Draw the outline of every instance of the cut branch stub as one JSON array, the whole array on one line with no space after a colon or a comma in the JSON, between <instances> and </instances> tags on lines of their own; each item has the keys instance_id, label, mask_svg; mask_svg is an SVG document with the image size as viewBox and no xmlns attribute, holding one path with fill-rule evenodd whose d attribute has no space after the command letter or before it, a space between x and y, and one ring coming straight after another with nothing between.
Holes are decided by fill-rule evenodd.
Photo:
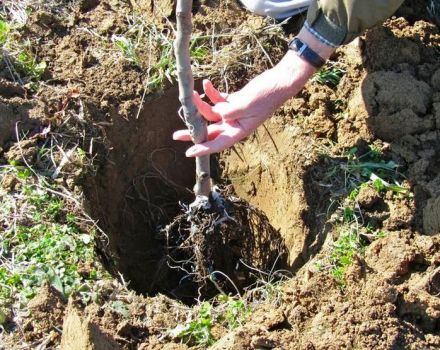
<instances>
[{"instance_id":1,"label":"cut branch stub","mask_svg":"<svg viewBox=\"0 0 440 350\"><path fill-rule=\"evenodd\" d=\"M196 145L207 141L207 125L194 104L192 98L194 87L194 81L191 66L190 49L189 49L192 30L192 0L178 0L176 9L177 27L177 34L175 44L176 65L179 85L179 99L182 105L184 119L186 124L190 131L193 140ZM210 167L209 155L196 158L196 184L194 189L196 196L202 195L209 196L211 190Z\"/></svg>"}]
</instances>

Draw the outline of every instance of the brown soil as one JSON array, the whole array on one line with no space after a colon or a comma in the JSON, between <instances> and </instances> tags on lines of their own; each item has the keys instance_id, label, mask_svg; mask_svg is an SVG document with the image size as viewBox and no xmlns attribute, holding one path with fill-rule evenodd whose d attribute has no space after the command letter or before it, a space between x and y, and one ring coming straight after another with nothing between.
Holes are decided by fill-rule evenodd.
<instances>
[{"instance_id":1,"label":"brown soil","mask_svg":"<svg viewBox=\"0 0 440 350\"><path fill-rule=\"evenodd\" d=\"M296 276L284 284L282 296L275 303L261 305L245 325L231 332L221 331L215 349L436 349L440 347L440 284L440 72L440 30L411 7L401 9L407 18L397 17L370 31L362 38L338 50L334 58L345 66L346 74L335 89L312 82L248 140L221 154L217 162L222 181L231 184L236 194L263 212L280 237L288 252L287 266ZM48 72L38 96L29 96L3 72L0 84L0 109L6 121L0 128L0 146L9 151L15 136L15 123L20 120L20 130L38 134L40 125L59 124L65 110L80 111L92 134L99 134L102 140L96 145L90 136L84 138L84 149L95 148L97 168L82 180L88 210L108 235L108 244L102 252L110 272L122 274L134 290L153 296L158 292L171 293L180 282L174 278L164 279L159 285L152 283L166 251L158 232L180 212L179 200L190 202L194 173L193 162L184 158L184 145L171 141L170 134L182 125L175 113L179 106L176 87L170 87L162 93L142 98L149 55L144 53L139 69L111 54L111 45L82 28L87 28L106 38L127 29L126 15L135 8L174 15L169 1L82 1L70 19L55 22L51 16L38 13L27 29L29 39L40 41L38 56L50 63ZM374 141L385 150L386 156L401 165L415 197L397 199L388 194L381 196L366 190L360 193L359 204L365 218L376 228L386 230L389 235L368 245L364 256L357 256L347 274L347 285L343 292L327 271L318 271L315 263L325 255L325 242L334 236L331 215L336 209L329 200L342 191L344 179L328 179L327 174L342 161L336 156L355 145L361 151ZM104 306L90 305L85 309L71 301L66 313L66 304L52 296L34 310L52 309L48 322L61 324L60 319L65 311L62 347L68 349L186 349L160 334L185 320L176 301L160 295L148 298L130 295L124 302L127 314L112 306L115 286L109 286ZM218 9L209 7L206 1L201 10L207 18L196 17L197 29L210 29L214 18L220 27L255 20L243 13L229 0ZM50 332L36 311L28 337L38 337L41 332ZM230 86L240 86L257 71L251 71L232 81ZM79 97L63 104L71 89L79 90ZM59 333L51 342L59 344Z\"/></svg>"}]
</instances>

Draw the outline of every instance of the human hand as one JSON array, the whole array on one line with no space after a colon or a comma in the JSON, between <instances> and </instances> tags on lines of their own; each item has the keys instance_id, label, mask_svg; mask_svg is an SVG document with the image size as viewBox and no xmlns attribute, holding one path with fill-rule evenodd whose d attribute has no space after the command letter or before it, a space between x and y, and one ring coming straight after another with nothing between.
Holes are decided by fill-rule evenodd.
<instances>
[{"instance_id":1,"label":"human hand","mask_svg":"<svg viewBox=\"0 0 440 350\"><path fill-rule=\"evenodd\" d=\"M205 93L213 105L204 102L196 91L193 95L193 100L201 115L208 121L213 122L208 128L208 138L207 142L192 146L186 152L186 156L191 157L201 156L222 151L248 136L269 117L279 107L289 98L295 95L304 85L315 69L308 63L289 51L280 63L273 68L268 70L251 80L247 85L237 92L228 95L217 91L209 80L204 80L203 87ZM178 130L173 135L173 139L181 141L191 141L190 131L186 130Z\"/></svg>"},{"instance_id":2,"label":"human hand","mask_svg":"<svg viewBox=\"0 0 440 350\"><path fill-rule=\"evenodd\" d=\"M208 125L208 141L202 144L195 145L188 149L186 153L188 157L202 156L207 154L219 152L233 145L242 139L248 136L271 115L272 108L255 108L258 104L249 105L249 101L255 101L255 98L249 89L243 89L238 92L229 95L218 91L209 80L204 80L203 83L204 92L213 104L212 106L202 100L201 96L194 91L193 100L200 113L207 121L215 123ZM183 141L191 141L191 137L188 130L178 130L173 135L173 139Z\"/></svg>"}]
</instances>

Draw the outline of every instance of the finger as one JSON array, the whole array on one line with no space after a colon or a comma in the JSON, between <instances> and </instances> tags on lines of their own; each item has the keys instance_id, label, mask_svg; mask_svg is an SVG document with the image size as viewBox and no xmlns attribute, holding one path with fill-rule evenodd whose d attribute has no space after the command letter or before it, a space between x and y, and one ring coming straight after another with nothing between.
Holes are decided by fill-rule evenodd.
<instances>
[{"instance_id":1,"label":"finger","mask_svg":"<svg viewBox=\"0 0 440 350\"><path fill-rule=\"evenodd\" d=\"M211 140L218 136L220 133L224 131L224 126L220 123L215 123L217 124L212 124L208 126L208 140ZM188 129L184 129L186 130L179 130L173 133L173 139L179 141L192 141L192 139L190 133Z\"/></svg>"},{"instance_id":2,"label":"finger","mask_svg":"<svg viewBox=\"0 0 440 350\"><path fill-rule=\"evenodd\" d=\"M193 93L193 101L201 115L209 121L213 121L216 122L221 120L221 116L217 113L214 113L211 106L207 103L202 100L199 94L195 91Z\"/></svg>"},{"instance_id":3,"label":"finger","mask_svg":"<svg viewBox=\"0 0 440 350\"><path fill-rule=\"evenodd\" d=\"M234 130L229 130L220 134L214 139L210 141L200 144L195 145L190 148L186 151L186 157L196 157L210 154L220 152L230 147L240 140L244 135Z\"/></svg>"},{"instance_id":4,"label":"finger","mask_svg":"<svg viewBox=\"0 0 440 350\"><path fill-rule=\"evenodd\" d=\"M185 129L186 130L179 130L174 132L172 136L173 140L182 141L191 141L192 139L189 130Z\"/></svg>"},{"instance_id":5,"label":"finger","mask_svg":"<svg viewBox=\"0 0 440 350\"><path fill-rule=\"evenodd\" d=\"M234 104L228 103L219 103L212 107L211 106L211 110L214 115L219 115L222 119L227 120L235 120L240 118L243 116L244 108L240 107L238 107Z\"/></svg>"},{"instance_id":6,"label":"finger","mask_svg":"<svg viewBox=\"0 0 440 350\"><path fill-rule=\"evenodd\" d=\"M211 102L215 104L221 102L226 102L226 100L227 94L223 94L218 91L213 85L211 81L207 79L206 78L203 82L203 88L206 94L211 101Z\"/></svg>"}]
</instances>

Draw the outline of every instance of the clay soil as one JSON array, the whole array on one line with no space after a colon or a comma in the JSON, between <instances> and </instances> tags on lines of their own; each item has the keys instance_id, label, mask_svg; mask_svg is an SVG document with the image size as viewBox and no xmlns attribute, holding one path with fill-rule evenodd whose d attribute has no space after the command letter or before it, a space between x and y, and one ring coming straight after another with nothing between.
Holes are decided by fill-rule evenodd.
<instances>
[{"instance_id":1,"label":"clay soil","mask_svg":"<svg viewBox=\"0 0 440 350\"><path fill-rule=\"evenodd\" d=\"M218 329L213 349L440 349L440 29L430 20L422 2L409 1L391 18L352 43L337 50L332 60L341 64L346 73L335 88L312 81L248 139L213 158L214 180L263 213L276 237L276 251L254 224L254 238L260 254L287 251L281 267L288 270L291 278L282 284L279 297L259 305L245 324L233 330ZM12 81L4 66L0 78L0 143L3 159L8 159L15 142L15 125L18 120L23 131L36 132L50 123L54 128L64 125L62 118L74 113L87 125L87 134L81 136L81 148L92 151L94 167L67 184L74 189L84 191L86 210L108 236L108 243L99 246L104 265L117 280L122 276L136 294L127 295L128 316L93 304L85 307L72 298L68 303L47 286L31 306L32 314L27 339L37 339L51 330L46 316L63 331L61 336L55 336L51 346L66 349L187 349L188 345L163 336L163 331L185 321L180 305L176 277L161 270L167 250L159 231L183 211L179 202L191 202L194 168L192 161L184 157L185 145L171 141L171 133L182 126L176 112L179 107L177 88L169 83L159 91L143 94L147 68L155 52L142 52L139 65L135 65L111 55L112 42L101 39L127 32L127 15L139 11L154 19L166 16L173 22L172 2L158 1L89 0L76 2L70 16L61 20L54 14L39 11L31 15L25 34L35 45L36 55L49 63L39 93L31 93ZM328 242L338 237L333 220L338 206L331 203L344 196L344 173L340 171L327 176L345 160L343 154L355 146L360 155L372 144L382 149L386 159L397 163L413 196L405 197L362 191L358 199L360 213L374 228L386 232L385 237L371 242L362 254L356 255L345 276L346 284L343 289L327 270L316 268L328 253ZM244 12L234 1L211 2L204 1L195 20L197 32L204 33L236 26L254 27L262 20ZM228 75L229 87L238 88L269 65L262 53L252 68L239 67ZM24 152L32 163L34 143L23 145ZM107 295L114 293L116 285L106 285ZM282 50L274 50L272 60L281 58ZM259 268L269 270L275 259ZM223 81L214 75L213 80L219 83Z\"/></svg>"}]
</instances>

